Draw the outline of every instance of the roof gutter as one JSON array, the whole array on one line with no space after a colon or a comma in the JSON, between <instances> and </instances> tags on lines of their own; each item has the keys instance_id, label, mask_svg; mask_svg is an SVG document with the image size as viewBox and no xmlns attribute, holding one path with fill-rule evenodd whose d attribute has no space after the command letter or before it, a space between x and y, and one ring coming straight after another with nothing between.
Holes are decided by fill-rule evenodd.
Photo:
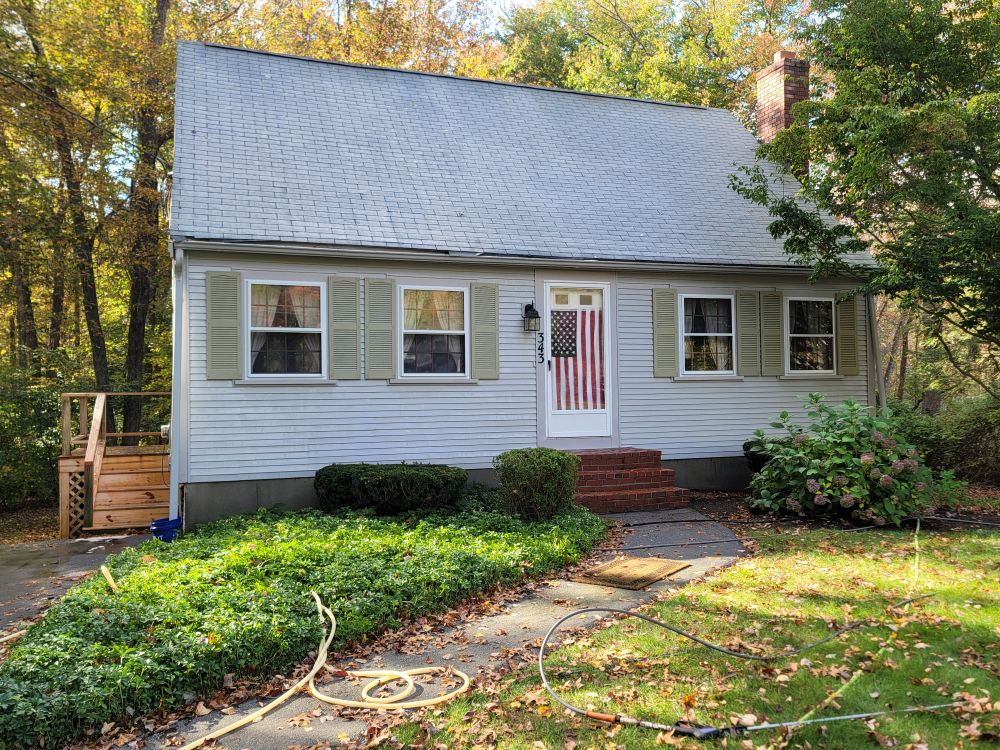
<instances>
[{"instance_id":1,"label":"roof gutter","mask_svg":"<svg viewBox=\"0 0 1000 750\"><path fill-rule=\"evenodd\" d=\"M367 260L382 260L477 264L503 266L529 266L535 268L570 268L580 270L607 270L701 272L705 271L732 272L763 275L778 273L809 276L811 268L795 265L762 265L657 261L643 261L559 258L493 255L473 252L457 252L352 246L317 245L290 243L268 243L174 238L174 243L188 251L222 252Z\"/></svg>"}]
</instances>

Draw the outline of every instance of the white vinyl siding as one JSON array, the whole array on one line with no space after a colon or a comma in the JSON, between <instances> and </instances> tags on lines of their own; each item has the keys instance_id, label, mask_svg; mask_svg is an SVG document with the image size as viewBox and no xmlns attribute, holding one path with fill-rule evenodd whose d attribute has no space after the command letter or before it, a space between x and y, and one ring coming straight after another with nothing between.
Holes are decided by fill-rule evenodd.
<instances>
[{"instance_id":1,"label":"white vinyl siding","mask_svg":"<svg viewBox=\"0 0 1000 750\"><path fill-rule=\"evenodd\" d=\"M621 446L662 449L664 459L704 458L742 455L742 444L756 428L764 428L784 408L804 420L799 397L813 391L824 392L832 403L849 398L868 403L867 360L867 330L858 305L858 343L859 375L847 377L799 374L793 377L657 378L653 376L652 330L650 288L670 284L681 295L685 293L731 295L741 289L776 290L790 296L807 296L809 288L804 280L756 275L727 276L720 274L657 275L621 273L618 277L618 420Z\"/></svg>"},{"instance_id":2,"label":"white vinyl siding","mask_svg":"<svg viewBox=\"0 0 1000 750\"><path fill-rule=\"evenodd\" d=\"M488 468L494 455L506 450L535 444L535 338L523 332L521 313L525 302L534 298L534 275L531 270L367 263L336 264L290 258L233 260L231 255L188 255L188 271L190 366L187 482L200 482L311 476L319 468L334 462L384 462L417 461L447 463L467 468ZM500 294L500 379L459 385L433 382L407 384L377 380L341 380L313 385L284 383L243 385L205 379L205 271L238 269L244 278L310 280L335 274L350 277L390 278L403 285L443 285L467 288L474 280L498 283Z\"/></svg>"},{"instance_id":3,"label":"white vinyl siding","mask_svg":"<svg viewBox=\"0 0 1000 750\"><path fill-rule=\"evenodd\" d=\"M331 260L199 253L186 254L187 355L179 385L179 408L187 411L183 457L189 468L177 479L191 483L309 476L328 463L422 461L448 463L470 469L490 467L493 456L508 449L538 445L538 405L542 385L536 335L523 332L523 305L539 298L535 272L531 267ZM478 282L497 285L499 295L500 379L465 381L339 380L313 384L241 383L206 378L206 271L238 271L244 281L275 279L299 282L341 277L361 280L359 320L364 320L365 279L389 279L401 286L443 286L470 289ZM652 290L666 288L682 293L731 295L741 289L777 290L789 297L833 293L838 286L809 288L801 278L710 274L609 274L616 327L609 330L609 362L616 434L619 445L662 449L665 460L740 455L742 443L755 428L764 427L782 409L796 409L799 395L821 390L834 402L850 397L867 403L867 329L858 303L858 375L690 379L653 376ZM362 325L360 369L364 372L364 330Z\"/></svg>"}]
</instances>

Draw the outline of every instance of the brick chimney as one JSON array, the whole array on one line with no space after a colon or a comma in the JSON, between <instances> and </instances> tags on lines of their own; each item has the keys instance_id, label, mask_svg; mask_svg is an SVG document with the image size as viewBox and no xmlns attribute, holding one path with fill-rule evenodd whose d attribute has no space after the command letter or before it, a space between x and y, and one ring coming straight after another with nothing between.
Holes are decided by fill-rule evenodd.
<instances>
[{"instance_id":1,"label":"brick chimney","mask_svg":"<svg viewBox=\"0 0 1000 750\"><path fill-rule=\"evenodd\" d=\"M757 118L758 140L767 143L773 139L777 132L789 126L792 122L791 108L796 103L806 100L809 95L809 62L797 58L794 52L782 50L775 53L774 62L756 74L757 88Z\"/></svg>"}]
</instances>

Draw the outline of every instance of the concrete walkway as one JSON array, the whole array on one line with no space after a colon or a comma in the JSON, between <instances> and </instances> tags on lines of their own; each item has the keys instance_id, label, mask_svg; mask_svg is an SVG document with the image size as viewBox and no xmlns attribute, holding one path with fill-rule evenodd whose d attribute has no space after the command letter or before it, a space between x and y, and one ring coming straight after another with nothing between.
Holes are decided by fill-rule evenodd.
<instances>
[{"instance_id":1,"label":"concrete walkway","mask_svg":"<svg viewBox=\"0 0 1000 750\"><path fill-rule=\"evenodd\" d=\"M109 555L149 539L148 535L123 535L5 545L0 545L0 600L0 631L9 629L23 621L32 619L74 584L98 568Z\"/></svg>"},{"instance_id":2,"label":"concrete walkway","mask_svg":"<svg viewBox=\"0 0 1000 750\"><path fill-rule=\"evenodd\" d=\"M472 676L496 667L502 660L497 655L538 642L557 619L574 610L590 606L606 606L633 609L669 591L682 586L732 562L744 551L734 535L725 527L689 509L611 515L608 519L636 525L624 539L622 546L685 545L627 552L636 556L655 556L690 561L691 566L643 591L630 591L555 579L544 582L520 600L507 606L503 611L453 628L434 632L423 647L403 653L394 650L366 660L362 668L411 669L430 665L453 666ZM305 694L294 697L261 720L219 740L221 746L254 750L283 750L291 745L310 746L320 741L336 745L338 738L356 738L366 733L367 721L341 718L335 709ZM225 716L216 711L200 718L181 721L169 731L147 737L148 748L176 746L178 735L190 741L257 709L262 704L254 699L237 706L234 714ZM322 688L331 695L357 699L359 685L336 681ZM312 719L306 727L293 725L289 720L321 706L323 716ZM330 665L345 664L351 661L350 654L330 654ZM582 616L569 627L595 622L599 616ZM714 542L702 545L689 544L702 541ZM335 612L337 603L328 603Z\"/></svg>"}]
</instances>

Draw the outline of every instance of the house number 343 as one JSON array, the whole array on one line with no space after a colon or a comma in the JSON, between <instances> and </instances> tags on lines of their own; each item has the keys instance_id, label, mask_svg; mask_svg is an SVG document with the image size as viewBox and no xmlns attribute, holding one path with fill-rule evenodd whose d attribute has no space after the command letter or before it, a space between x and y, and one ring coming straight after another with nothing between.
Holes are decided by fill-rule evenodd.
<instances>
[{"instance_id":1,"label":"house number 343","mask_svg":"<svg viewBox=\"0 0 1000 750\"><path fill-rule=\"evenodd\" d=\"M537 332L537 349L538 363L545 363L545 355L544 332Z\"/></svg>"}]
</instances>

